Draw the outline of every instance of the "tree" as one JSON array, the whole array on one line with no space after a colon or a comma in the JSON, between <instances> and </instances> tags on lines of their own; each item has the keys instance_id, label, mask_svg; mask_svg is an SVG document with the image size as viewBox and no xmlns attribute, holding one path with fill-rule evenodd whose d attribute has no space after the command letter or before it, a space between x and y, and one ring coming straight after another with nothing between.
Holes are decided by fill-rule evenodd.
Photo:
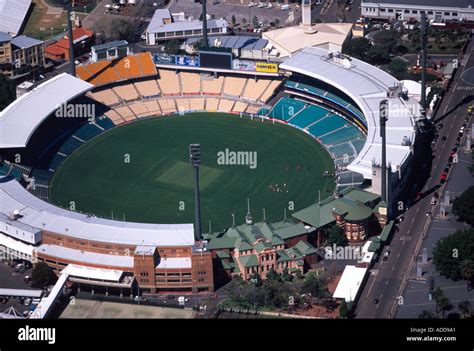
<instances>
[{"instance_id":1,"label":"tree","mask_svg":"<svg viewBox=\"0 0 474 351\"><path fill-rule=\"evenodd\" d=\"M268 271L266 276L267 280L281 281L281 275L274 270L273 267Z\"/></svg>"},{"instance_id":2,"label":"tree","mask_svg":"<svg viewBox=\"0 0 474 351\"><path fill-rule=\"evenodd\" d=\"M281 277L283 281L290 282L292 281L294 277L293 276L289 271L288 268L285 268L282 273Z\"/></svg>"},{"instance_id":3,"label":"tree","mask_svg":"<svg viewBox=\"0 0 474 351\"><path fill-rule=\"evenodd\" d=\"M467 300L459 302L458 307L458 308L461 313L461 318L470 318L471 316L471 306L469 301Z\"/></svg>"},{"instance_id":4,"label":"tree","mask_svg":"<svg viewBox=\"0 0 474 351\"><path fill-rule=\"evenodd\" d=\"M469 291L470 285L471 285L474 279L474 261L469 259L467 259L461 262L461 274L462 278L466 280L467 290L467 294Z\"/></svg>"},{"instance_id":5,"label":"tree","mask_svg":"<svg viewBox=\"0 0 474 351\"><path fill-rule=\"evenodd\" d=\"M433 312L427 310L423 310L419 316L418 314L418 318L421 319L433 319L437 317L432 313Z\"/></svg>"},{"instance_id":6,"label":"tree","mask_svg":"<svg viewBox=\"0 0 474 351\"><path fill-rule=\"evenodd\" d=\"M254 16L252 21L254 28L258 27L259 23L259 21L257 17L258 16Z\"/></svg>"},{"instance_id":7,"label":"tree","mask_svg":"<svg viewBox=\"0 0 474 351\"><path fill-rule=\"evenodd\" d=\"M408 64L407 62L399 58L395 58L389 63L388 68L389 72L398 79L402 79L404 78L404 74L407 72Z\"/></svg>"},{"instance_id":8,"label":"tree","mask_svg":"<svg viewBox=\"0 0 474 351\"><path fill-rule=\"evenodd\" d=\"M166 42L165 47L165 52L168 54L175 55L179 53L180 51L180 42L177 40L170 40Z\"/></svg>"},{"instance_id":9,"label":"tree","mask_svg":"<svg viewBox=\"0 0 474 351\"><path fill-rule=\"evenodd\" d=\"M31 286L37 288L42 289L51 285L56 282L57 278L52 270L45 262L40 262L33 268L31 276L32 276Z\"/></svg>"},{"instance_id":10,"label":"tree","mask_svg":"<svg viewBox=\"0 0 474 351\"><path fill-rule=\"evenodd\" d=\"M327 287L324 280L320 277L316 276L316 274L314 273L311 273L307 274L303 283L302 289L301 289L303 293L310 294L314 297L319 298L327 297L328 293Z\"/></svg>"},{"instance_id":11,"label":"tree","mask_svg":"<svg viewBox=\"0 0 474 351\"><path fill-rule=\"evenodd\" d=\"M474 261L474 229L472 228L463 230L459 230L452 234L438 241L433 250L433 261L438 271L443 275L450 279L455 280L463 279L462 266L462 262L467 260Z\"/></svg>"},{"instance_id":12,"label":"tree","mask_svg":"<svg viewBox=\"0 0 474 351\"><path fill-rule=\"evenodd\" d=\"M330 246L334 244L338 246L346 246L347 244L347 238L345 237L343 229L340 226L336 225L332 225L327 231L327 237L326 244Z\"/></svg>"},{"instance_id":13,"label":"tree","mask_svg":"<svg viewBox=\"0 0 474 351\"><path fill-rule=\"evenodd\" d=\"M0 74L0 111L7 107L10 103L14 101L16 97L15 88L14 84L6 77Z\"/></svg>"},{"instance_id":14,"label":"tree","mask_svg":"<svg viewBox=\"0 0 474 351\"><path fill-rule=\"evenodd\" d=\"M129 42L134 42L135 37L138 30L137 26L129 20L122 18L117 18L112 21L110 25L110 29L112 34L112 38L116 40L126 40Z\"/></svg>"},{"instance_id":15,"label":"tree","mask_svg":"<svg viewBox=\"0 0 474 351\"><path fill-rule=\"evenodd\" d=\"M366 56L368 52L372 46L369 40L363 37L357 38L351 40L347 40L343 45L342 52L355 58L363 60L366 60Z\"/></svg>"},{"instance_id":16,"label":"tree","mask_svg":"<svg viewBox=\"0 0 474 351\"><path fill-rule=\"evenodd\" d=\"M367 62L372 64L375 65L380 65L388 63L390 60L389 54L386 48L379 46L372 46L368 52L367 53Z\"/></svg>"},{"instance_id":17,"label":"tree","mask_svg":"<svg viewBox=\"0 0 474 351\"><path fill-rule=\"evenodd\" d=\"M349 313L348 310L348 306L345 300L342 300L339 307L339 314L341 318L347 318Z\"/></svg>"},{"instance_id":18,"label":"tree","mask_svg":"<svg viewBox=\"0 0 474 351\"><path fill-rule=\"evenodd\" d=\"M435 300L436 304L436 308L437 312L441 311L444 319L445 313L447 311L451 310L453 307L450 302L448 298L447 298L442 290L438 287L433 292L433 299Z\"/></svg>"},{"instance_id":19,"label":"tree","mask_svg":"<svg viewBox=\"0 0 474 351\"><path fill-rule=\"evenodd\" d=\"M453 204L453 213L459 217L463 221L471 225L474 225L474 186L471 186L458 197L454 199Z\"/></svg>"},{"instance_id":20,"label":"tree","mask_svg":"<svg viewBox=\"0 0 474 351\"><path fill-rule=\"evenodd\" d=\"M235 26L237 21L234 13L233 15L232 13L231 22L233 28Z\"/></svg>"}]
</instances>

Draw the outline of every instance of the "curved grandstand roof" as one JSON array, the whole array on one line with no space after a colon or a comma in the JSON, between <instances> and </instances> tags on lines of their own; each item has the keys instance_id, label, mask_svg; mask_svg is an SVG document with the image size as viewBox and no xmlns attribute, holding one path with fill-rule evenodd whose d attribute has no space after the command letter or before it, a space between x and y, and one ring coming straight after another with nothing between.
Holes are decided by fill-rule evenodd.
<instances>
[{"instance_id":1,"label":"curved grandstand roof","mask_svg":"<svg viewBox=\"0 0 474 351\"><path fill-rule=\"evenodd\" d=\"M63 73L41 84L30 92L22 96L16 100L0 113L0 148L8 148L25 147L29 139L37 127L52 113L61 105L85 93L94 87L94 86L68 74Z\"/></svg>"},{"instance_id":2,"label":"curved grandstand roof","mask_svg":"<svg viewBox=\"0 0 474 351\"><path fill-rule=\"evenodd\" d=\"M20 217L16 220L9 220L8 224L14 228L19 223L55 233L86 240L129 245L178 246L189 246L194 244L194 224L152 224L125 222L104 219L65 210L52 205L39 199L27 191L15 180L0 179L0 213L11 217L15 210L19 211Z\"/></svg>"},{"instance_id":3,"label":"curved grandstand roof","mask_svg":"<svg viewBox=\"0 0 474 351\"><path fill-rule=\"evenodd\" d=\"M412 98L405 100L397 94L393 97L386 97L390 90L396 88L400 89L400 82L390 75L383 71L362 61L352 58L345 60L341 58L330 58L330 51L318 48L306 48L283 63L280 68L308 76L322 81L335 87L353 99L367 118L368 130L367 141L355 160L348 166L349 170L360 173L367 179L372 179L372 163L381 164L381 140L379 126L379 104L384 99L389 99L389 119L387 123L387 162L391 164L392 170L396 172L397 166L403 166L410 154L410 146L401 145L406 138L414 143L415 135L415 119L421 115L421 106ZM336 52L332 56L338 56Z\"/></svg>"}]
</instances>

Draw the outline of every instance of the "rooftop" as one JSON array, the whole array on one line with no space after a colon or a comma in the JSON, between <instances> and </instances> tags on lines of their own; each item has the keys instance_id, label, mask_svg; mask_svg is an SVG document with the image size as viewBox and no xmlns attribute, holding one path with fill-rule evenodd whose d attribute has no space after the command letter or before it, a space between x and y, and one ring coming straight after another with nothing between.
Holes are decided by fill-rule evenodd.
<instances>
[{"instance_id":1,"label":"rooftop","mask_svg":"<svg viewBox=\"0 0 474 351\"><path fill-rule=\"evenodd\" d=\"M312 32L307 31L305 27L301 26L296 26L281 28L265 32L263 32L262 37L267 40L280 52L280 56L284 57L291 56L306 47L318 47L330 43L341 47L351 32L352 28L352 23L319 23L312 26Z\"/></svg>"},{"instance_id":2,"label":"rooftop","mask_svg":"<svg viewBox=\"0 0 474 351\"><path fill-rule=\"evenodd\" d=\"M147 28L147 33L161 33L178 31L193 30L202 30L202 21L198 20L185 21L169 22L171 15L168 9L159 9L155 11L155 12ZM224 19L215 19L213 20L208 20L207 25L208 29L228 27L228 22Z\"/></svg>"},{"instance_id":3,"label":"rooftop","mask_svg":"<svg viewBox=\"0 0 474 351\"><path fill-rule=\"evenodd\" d=\"M16 46L20 48L28 48L33 46L42 44L44 42L33 38L22 35L21 35L12 39L11 43Z\"/></svg>"},{"instance_id":4,"label":"rooftop","mask_svg":"<svg viewBox=\"0 0 474 351\"><path fill-rule=\"evenodd\" d=\"M38 126L52 113L62 104L71 100L80 95L86 93L94 86L68 74L63 73L41 84L31 91L13 102L0 113L0 148L6 148L25 147L29 139Z\"/></svg>"},{"instance_id":5,"label":"rooftop","mask_svg":"<svg viewBox=\"0 0 474 351\"><path fill-rule=\"evenodd\" d=\"M358 293L361 286L363 280L367 271L367 268L362 268L350 265L347 265L344 270L339 282L333 295L333 298L345 299L346 302L350 302L354 301Z\"/></svg>"},{"instance_id":6,"label":"rooftop","mask_svg":"<svg viewBox=\"0 0 474 351\"><path fill-rule=\"evenodd\" d=\"M402 144L406 139L414 144L415 136L415 120L421 116L421 106L411 97L405 100L397 94L392 97L387 96L392 89L401 89L401 83L392 76L378 68L357 59L319 48L306 48L301 51L281 64L279 68L309 76L322 81L335 87L347 95L355 102L366 117L368 128L367 140L364 146L356 158L347 168L352 171L362 174L367 179L372 179L372 164L381 164L381 142L379 120L379 107L382 100L387 99L389 103L389 116L386 127L387 133L387 163L391 163L392 171L396 172L398 166L402 167L411 155L411 146Z\"/></svg>"},{"instance_id":7,"label":"rooftop","mask_svg":"<svg viewBox=\"0 0 474 351\"><path fill-rule=\"evenodd\" d=\"M8 33L12 35L17 35L20 31L22 27L32 2L31 0L0 0L0 31Z\"/></svg>"},{"instance_id":8,"label":"rooftop","mask_svg":"<svg viewBox=\"0 0 474 351\"><path fill-rule=\"evenodd\" d=\"M0 42L10 42L12 38L10 35L10 34L0 31Z\"/></svg>"}]
</instances>

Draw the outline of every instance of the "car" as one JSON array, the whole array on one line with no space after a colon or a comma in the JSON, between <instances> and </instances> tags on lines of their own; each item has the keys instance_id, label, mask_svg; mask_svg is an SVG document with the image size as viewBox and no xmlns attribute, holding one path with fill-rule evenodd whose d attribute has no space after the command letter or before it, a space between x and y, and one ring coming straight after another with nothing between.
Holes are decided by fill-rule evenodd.
<instances>
[{"instance_id":1,"label":"car","mask_svg":"<svg viewBox=\"0 0 474 351\"><path fill-rule=\"evenodd\" d=\"M379 303L379 299L378 298L374 298L373 301L374 304L378 304Z\"/></svg>"},{"instance_id":2,"label":"car","mask_svg":"<svg viewBox=\"0 0 474 351\"><path fill-rule=\"evenodd\" d=\"M168 299L175 299L175 296L173 295L168 295Z\"/></svg>"},{"instance_id":3,"label":"car","mask_svg":"<svg viewBox=\"0 0 474 351\"><path fill-rule=\"evenodd\" d=\"M440 177L440 181L443 182L447 179L447 174L448 176L447 172L443 172Z\"/></svg>"},{"instance_id":4,"label":"car","mask_svg":"<svg viewBox=\"0 0 474 351\"><path fill-rule=\"evenodd\" d=\"M468 114L469 113L472 113L474 109L474 106L473 105L469 105L467 109Z\"/></svg>"},{"instance_id":5,"label":"car","mask_svg":"<svg viewBox=\"0 0 474 351\"><path fill-rule=\"evenodd\" d=\"M437 127L439 130L443 128L443 126L444 126L441 122Z\"/></svg>"},{"instance_id":6,"label":"car","mask_svg":"<svg viewBox=\"0 0 474 351\"><path fill-rule=\"evenodd\" d=\"M447 136L443 136L442 139L442 141L446 141L447 140Z\"/></svg>"},{"instance_id":7,"label":"car","mask_svg":"<svg viewBox=\"0 0 474 351\"><path fill-rule=\"evenodd\" d=\"M425 213L427 217L431 216L432 212L429 210L427 211L425 212L427 213Z\"/></svg>"},{"instance_id":8,"label":"car","mask_svg":"<svg viewBox=\"0 0 474 351\"><path fill-rule=\"evenodd\" d=\"M418 192L416 195L415 201L416 199L416 201L422 198L424 194L422 193L424 192Z\"/></svg>"},{"instance_id":9,"label":"car","mask_svg":"<svg viewBox=\"0 0 474 351\"><path fill-rule=\"evenodd\" d=\"M400 216L397 220L398 224L399 223L403 222L404 218L404 216Z\"/></svg>"}]
</instances>

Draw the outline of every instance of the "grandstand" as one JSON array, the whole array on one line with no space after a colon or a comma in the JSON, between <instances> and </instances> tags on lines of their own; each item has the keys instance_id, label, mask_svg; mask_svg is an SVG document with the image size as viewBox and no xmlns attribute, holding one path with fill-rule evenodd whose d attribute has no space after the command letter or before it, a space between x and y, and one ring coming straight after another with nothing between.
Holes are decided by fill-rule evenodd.
<instances>
[{"instance_id":1,"label":"grandstand","mask_svg":"<svg viewBox=\"0 0 474 351\"><path fill-rule=\"evenodd\" d=\"M237 98L241 96L244 88L245 87L248 80L247 78L238 77L226 76L224 84L223 95L227 95L232 96Z\"/></svg>"},{"instance_id":2,"label":"grandstand","mask_svg":"<svg viewBox=\"0 0 474 351\"><path fill-rule=\"evenodd\" d=\"M83 80L97 86L110 84L121 81L156 75L157 71L152 58L151 54L147 52L124 57L113 61L101 61L86 65L78 66L77 69L77 76Z\"/></svg>"},{"instance_id":3,"label":"grandstand","mask_svg":"<svg viewBox=\"0 0 474 351\"><path fill-rule=\"evenodd\" d=\"M160 90L156 81L156 80L152 79L150 80L142 81L138 81L134 83L136 89L140 95L141 96L145 98L150 97L154 97L159 96L160 92Z\"/></svg>"},{"instance_id":4,"label":"grandstand","mask_svg":"<svg viewBox=\"0 0 474 351\"><path fill-rule=\"evenodd\" d=\"M183 95L196 94L200 94L201 92L201 84L200 77L199 73L181 72L179 74L179 79L181 80L182 92Z\"/></svg>"},{"instance_id":5,"label":"grandstand","mask_svg":"<svg viewBox=\"0 0 474 351\"><path fill-rule=\"evenodd\" d=\"M415 122L421 115L421 107L412 99L404 95L400 82L385 72L362 61L318 48L306 48L285 61L280 68L292 73L297 77L306 77L319 86L313 86L290 79L286 84L287 92L301 97L310 95L316 97L313 101L328 105L336 112L354 122L363 130L367 130L366 142L360 150L362 139L356 132L350 132L356 139L346 141L349 137L343 121L318 123L322 129L309 127L309 132L314 132L320 137L327 138L328 142L336 143L339 137L335 135L322 135L321 130L328 132L335 127L344 132L344 140L357 151L357 156L346 168L351 171L362 174L365 179L371 180L373 175L373 164L381 164L381 139L378 131L379 127L379 105L384 98L389 100L389 110L397 110L397 118L389 118L387 125L387 161L391 166L392 172L403 171L408 164L411 154L410 145L414 142L416 133ZM341 92L336 96L335 91Z\"/></svg>"},{"instance_id":6,"label":"grandstand","mask_svg":"<svg viewBox=\"0 0 474 351\"><path fill-rule=\"evenodd\" d=\"M331 155L334 161L337 170L344 172L349 163L354 160L357 155L358 150L350 144L354 141L359 146L365 142L365 134L347 119L323 106L317 105L310 101L309 102L287 96L283 96L275 103L270 111L262 111L270 117L284 121L298 128L305 130L319 141L328 151ZM338 177L337 183L338 187L353 186L359 185L364 181L360 174L349 174L353 172L345 172L342 178ZM340 183L339 178L344 182Z\"/></svg>"},{"instance_id":7,"label":"grandstand","mask_svg":"<svg viewBox=\"0 0 474 351\"><path fill-rule=\"evenodd\" d=\"M164 95L180 95L181 93L180 83L177 75L175 71L170 70L160 69L159 72L159 76L158 83L163 94Z\"/></svg>"},{"instance_id":8,"label":"grandstand","mask_svg":"<svg viewBox=\"0 0 474 351\"><path fill-rule=\"evenodd\" d=\"M219 77L215 79L211 76L207 76L209 77L202 78L202 91L204 95L221 95L225 77L223 76L219 76Z\"/></svg>"}]
</instances>

